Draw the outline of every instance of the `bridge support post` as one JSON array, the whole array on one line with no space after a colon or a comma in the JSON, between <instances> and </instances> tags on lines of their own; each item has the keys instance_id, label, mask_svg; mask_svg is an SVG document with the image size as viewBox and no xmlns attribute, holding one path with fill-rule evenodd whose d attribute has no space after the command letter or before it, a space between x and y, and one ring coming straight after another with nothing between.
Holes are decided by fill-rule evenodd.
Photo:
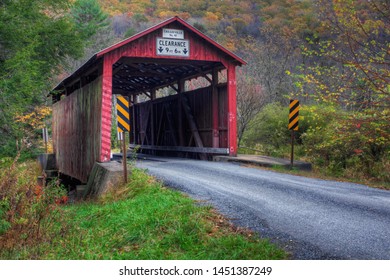
<instances>
[{"instance_id":1,"label":"bridge support post","mask_svg":"<svg viewBox=\"0 0 390 280\"><path fill-rule=\"evenodd\" d=\"M155 142L155 124L154 119L155 121L154 110L154 104L155 103L151 102L150 107L151 105L150 118L151 118L150 121L151 129L150 127L151 135L151 145L156 145ZM156 99L156 89L152 89L150 93L151 94L151 98L152 102L154 100ZM152 154L155 155L155 151L152 151Z\"/></svg>"},{"instance_id":2,"label":"bridge support post","mask_svg":"<svg viewBox=\"0 0 390 280\"><path fill-rule=\"evenodd\" d=\"M111 118L112 96L112 60L110 56L104 56L103 67L102 91L101 124L101 142L100 149L99 162L110 162L111 142L111 128L112 122Z\"/></svg>"},{"instance_id":3,"label":"bridge support post","mask_svg":"<svg viewBox=\"0 0 390 280\"><path fill-rule=\"evenodd\" d=\"M227 70L227 77L228 85L227 83L228 105L228 136L229 156L237 156L237 122L236 117L237 113L236 94L236 75L235 66L229 62Z\"/></svg>"},{"instance_id":4,"label":"bridge support post","mask_svg":"<svg viewBox=\"0 0 390 280\"><path fill-rule=\"evenodd\" d=\"M213 69L212 76L212 130L213 128L212 135L212 144L213 148L219 148L219 112L218 87L217 89L218 81L218 71L215 69Z\"/></svg>"}]
</instances>

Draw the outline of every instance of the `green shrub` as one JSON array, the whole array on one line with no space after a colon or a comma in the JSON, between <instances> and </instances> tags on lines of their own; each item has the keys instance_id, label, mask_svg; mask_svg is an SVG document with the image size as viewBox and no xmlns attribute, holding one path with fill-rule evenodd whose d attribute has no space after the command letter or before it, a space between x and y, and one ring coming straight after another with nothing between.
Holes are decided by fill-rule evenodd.
<instances>
[{"instance_id":1,"label":"green shrub","mask_svg":"<svg viewBox=\"0 0 390 280\"><path fill-rule=\"evenodd\" d=\"M288 112L289 110L277 103L273 103L265 106L263 110L251 121L246 132L244 133L242 146L247 146L256 148L262 150L265 154L272 155L277 154L279 150L290 142L290 133L287 128Z\"/></svg>"},{"instance_id":2,"label":"green shrub","mask_svg":"<svg viewBox=\"0 0 390 280\"><path fill-rule=\"evenodd\" d=\"M11 139L5 136L4 139L0 140L0 158L11 157L15 157L16 153L17 153L16 142L14 139ZM0 160L1 162L1 158Z\"/></svg>"},{"instance_id":3,"label":"green shrub","mask_svg":"<svg viewBox=\"0 0 390 280\"><path fill-rule=\"evenodd\" d=\"M385 110L378 114L378 112L369 110L361 112L345 112L341 110L337 110L334 114L338 117L327 123L310 127L302 136L303 143L308 154L317 165L326 167L333 175L341 175L346 173L353 174L354 177L366 177L375 178L389 182L388 168L390 159L390 110Z\"/></svg>"},{"instance_id":4,"label":"green shrub","mask_svg":"<svg viewBox=\"0 0 390 280\"><path fill-rule=\"evenodd\" d=\"M6 200L4 199L0 201L0 235L1 235L8 231L11 225L10 224L7 220L6 218L6 214L9 210L9 202Z\"/></svg>"},{"instance_id":5,"label":"green shrub","mask_svg":"<svg viewBox=\"0 0 390 280\"><path fill-rule=\"evenodd\" d=\"M249 125L249 127L243 138L243 146L253 147L261 150L264 154L274 156L289 156L291 146L291 132L288 128L288 120L289 108L276 103L272 103L265 106L263 110L259 113ZM302 146L302 140L301 136L309 130L314 130L320 128L326 127L327 123L335 117L335 108L328 106L321 106L315 105L309 106L301 105L299 120L299 130L295 131L296 147L296 155L300 156L304 156L305 152Z\"/></svg>"},{"instance_id":6,"label":"green shrub","mask_svg":"<svg viewBox=\"0 0 390 280\"><path fill-rule=\"evenodd\" d=\"M366 110L359 112L349 112L335 106L321 104L308 106L301 104L299 124L299 130L295 134L297 146L294 154L298 157L304 157L312 162L318 168L333 176L347 176L353 178L374 178L386 182L390 182L390 110ZM243 146L259 150L265 155L281 157L288 157L290 152L290 132L287 128L288 118L288 108L279 104L268 104L254 119L250 124L243 138Z\"/></svg>"}]
</instances>

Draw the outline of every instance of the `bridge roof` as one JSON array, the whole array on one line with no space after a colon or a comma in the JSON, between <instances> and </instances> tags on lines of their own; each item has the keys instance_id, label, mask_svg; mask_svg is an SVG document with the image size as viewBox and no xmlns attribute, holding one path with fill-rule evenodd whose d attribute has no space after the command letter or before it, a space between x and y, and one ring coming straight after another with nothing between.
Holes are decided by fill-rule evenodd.
<instances>
[{"instance_id":1,"label":"bridge roof","mask_svg":"<svg viewBox=\"0 0 390 280\"><path fill-rule=\"evenodd\" d=\"M132 42L150 33L166 26L172 23L177 22L190 30L212 45L218 49L223 53L231 57L231 59L235 61L237 65L242 65L247 63L242 59L206 35L198 30L194 27L179 17L175 16L154 26L147 29L126 39L98 52L96 57L100 57L107 53L127 44Z\"/></svg>"},{"instance_id":2,"label":"bridge roof","mask_svg":"<svg viewBox=\"0 0 390 280\"><path fill-rule=\"evenodd\" d=\"M96 53L85 63L78 69L54 88L54 91L58 91L63 92L74 84L82 77L93 71L90 71L102 64L105 56L113 56L120 54L117 61L113 62L113 93L128 94L138 94L153 88L165 87L172 84L181 78L185 78L199 76L209 73L214 69L221 69L225 68L224 61L239 66L246 64L245 61L210 38L192 26L182 19L176 16L171 18ZM158 55L156 40L160 36L159 29L168 28L183 29L187 33L185 38L191 45L191 55L186 56Z\"/></svg>"}]
</instances>

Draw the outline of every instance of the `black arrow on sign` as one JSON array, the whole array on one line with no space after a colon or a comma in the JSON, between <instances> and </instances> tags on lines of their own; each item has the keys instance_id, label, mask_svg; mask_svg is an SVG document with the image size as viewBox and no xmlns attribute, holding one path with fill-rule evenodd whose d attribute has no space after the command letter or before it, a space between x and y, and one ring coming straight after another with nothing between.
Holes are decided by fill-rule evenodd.
<instances>
[{"instance_id":1,"label":"black arrow on sign","mask_svg":"<svg viewBox=\"0 0 390 280\"><path fill-rule=\"evenodd\" d=\"M186 49L184 49L183 52L185 54L187 54L188 50Z\"/></svg>"},{"instance_id":2,"label":"black arrow on sign","mask_svg":"<svg viewBox=\"0 0 390 280\"><path fill-rule=\"evenodd\" d=\"M158 48L159 52L161 52L163 51L163 48L160 46L159 50Z\"/></svg>"}]
</instances>

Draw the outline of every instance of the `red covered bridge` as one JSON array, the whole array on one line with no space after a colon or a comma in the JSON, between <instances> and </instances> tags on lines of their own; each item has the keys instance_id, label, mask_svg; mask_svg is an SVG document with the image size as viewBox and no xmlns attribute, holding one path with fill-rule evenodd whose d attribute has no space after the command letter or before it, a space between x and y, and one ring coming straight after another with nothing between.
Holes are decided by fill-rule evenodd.
<instances>
[{"instance_id":1,"label":"red covered bridge","mask_svg":"<svg viewBox=\"0 0 390 280\"><path fill-rule=\"evenodd\" d=\"M82 182L86 182L94 163L110 161L111 143L112 109L113 95L119 94L129 97L130 103L131 128L130 137L131 146L139 146L142 152L157 154L195 157L206 159L215 154L227 154L235 156L237 152L236 99L236 67L246 63L238 57L178 17L174 17L97 53L69 77L62 81L53 91L53 136L54 150L59 171Z\"/></svg>"}]
</instances>

